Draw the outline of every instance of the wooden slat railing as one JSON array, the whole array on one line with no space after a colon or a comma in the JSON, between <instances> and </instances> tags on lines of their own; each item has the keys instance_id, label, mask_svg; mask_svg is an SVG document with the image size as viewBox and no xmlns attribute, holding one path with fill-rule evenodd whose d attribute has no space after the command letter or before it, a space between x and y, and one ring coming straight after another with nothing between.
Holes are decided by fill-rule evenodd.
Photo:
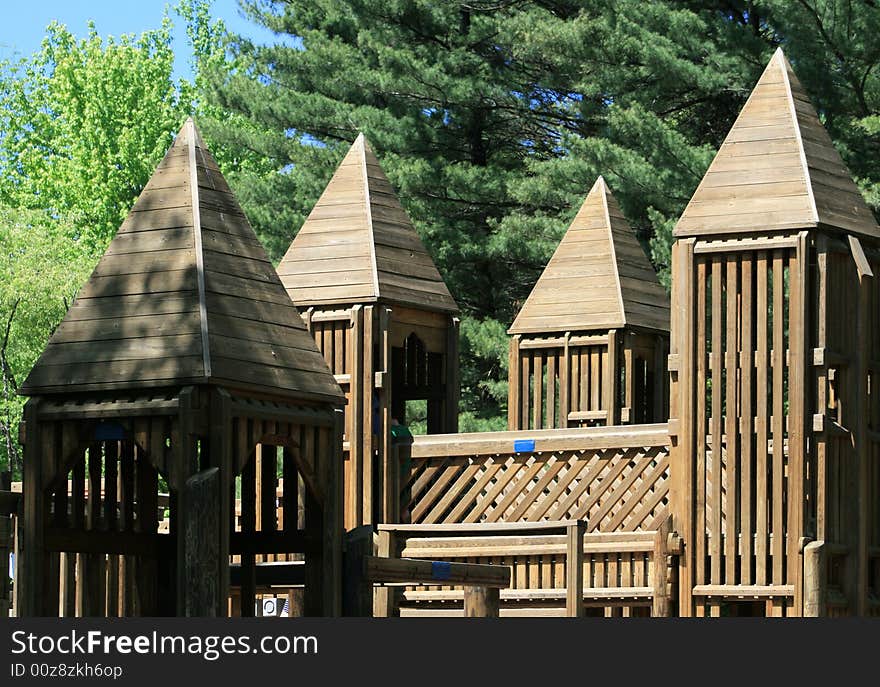
<instances>
[{"instance_id":1,"label":"wooden slat railing","mask_svg":"<svg viewBox=\"0 0 880 687\"><path fill-rule=\"evenodd\" d=\"M519 522L586 520L590 532L656 530L668 515L669 475L669 438L667 424L422 436L414 439L401 488L401 522L429 524L440 523Z\"/></svg>"}]
</instances>

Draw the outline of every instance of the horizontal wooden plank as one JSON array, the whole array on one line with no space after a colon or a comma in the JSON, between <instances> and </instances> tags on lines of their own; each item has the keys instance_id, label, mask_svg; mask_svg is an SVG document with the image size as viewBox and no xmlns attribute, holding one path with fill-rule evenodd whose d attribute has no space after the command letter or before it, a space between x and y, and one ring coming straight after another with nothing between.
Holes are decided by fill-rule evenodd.
<instances>
[{"instance_id":1,"label":"horizontal wooden plank","mask_svg":"<svg viewBox=\"0 0 880 687\"><path fill-rule=\"evenodd\" d=\"M620 448L656 446L668 446L669 440L667 424L659 424L519 431L427 435L414 437L412 448L412 458L427 458L437 456L501 455L514 453L514 441L535 440L534 453L599 448Z\"/></svg>"},{"instance_id":2,"label":"horizontal wooden plank","mask_svg":"<svg viewBox=\"0 0 880 687\"><path fill-rule=\"evenodd\" d=\"M695 585L692 592L693 596L707 596L731 598L743 598L750 597L754 598L792 596L794 595L794 585Z\"/></svg>"},{"instance_id":3,"label":"horizontal wooden plank","mask_svg":"<svg viewBox=\"0 0 880 687\"><path fill-rule=\"evenodd\" d=\"M403 582L421 584L462 584L504 588L510 586L511 572L510 566L419 560L404 558L386 558L375 556L364 556L364 578L369 581L378 582Z\"/></svg>"},{"instance_id":4,"label":"horizontal wooden plank","mask_svg":"<svg viewBox=\"0 0 880 687\"><path fill-rule=\"evenodd\" d=\"M504 532L521 532L525 533L540 532L565 532L568 526L576 524L576 520L558 520L558 521L499 523L472 523L420 524L407 524L385 523L377 525L378 530L402 533L408 536L430 536L440 533L465 535Z\"/></svg>"}]
</instances>

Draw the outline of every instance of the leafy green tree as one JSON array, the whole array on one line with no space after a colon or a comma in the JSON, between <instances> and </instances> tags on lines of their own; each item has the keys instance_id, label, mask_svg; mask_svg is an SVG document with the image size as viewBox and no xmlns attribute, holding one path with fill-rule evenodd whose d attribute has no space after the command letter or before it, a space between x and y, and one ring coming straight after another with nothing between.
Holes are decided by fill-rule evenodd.
<instances>
[{"instance_id":1,"label":"leafy green tree","mask_svg":"<svg viewBox=\"0 0 880 687\"><path fill-rule=\"evenodd\" d=\"M103 39L91 23L87 37L78 40L62 25L51 23L39 53L16 64L5 64L0 72L0 200L10 206L40 209L66 218L76 238L82 240L92 254L98 256L124 218L153 169L166 150L190 106L181 100L172 76L171 21L166 16L160 29L140 34Z\"/></svg>"},{"instance_id":2,"label":"leafy green tree","mask_svg":"<svg viewBox=\"0 0 880 687\"><path fill-rule=\"evenodd\" d=\"M7 465L16 476L20 474L21 456L17 438L21 412L25 399L16 395L19 387L42 351L51 333L63 316L76 291L89 273L91 261L82 242L72 238L69 224L44 212L10 208L0 204L0 258L4 266L0 283L0 466Z\"/></svg>"}]
</instances>

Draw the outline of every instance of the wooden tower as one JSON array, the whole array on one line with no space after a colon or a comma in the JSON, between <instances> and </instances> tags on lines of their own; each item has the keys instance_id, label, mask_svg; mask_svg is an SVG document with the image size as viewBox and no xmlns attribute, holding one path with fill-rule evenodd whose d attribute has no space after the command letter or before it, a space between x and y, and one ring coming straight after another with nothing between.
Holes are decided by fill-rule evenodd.
<instances>
[{"instance_id":1,"label":"wooden tower","mask_svg":"<svg viewBox=\"0 0 880 687\"><path fill-rule=\"evenodd\" d=\"M305 612L333 616L341 611L341 407L344 399L249 224L192 121L188 119L21 388L29 398L24 413L24 512L19 602L21 615L226 615L230 556L241 556L241 614L253 615L255 554L305 554ZM160 488L170 492L170 532L159 533L157 499ZM276 520L276 479L280 475L285 512L302 515ZM238 518L232 505L238 492L243 504Z\"/></svg>"},{"instance_id":2,"label":"wooden tower","mask_svg":"<svg viewBox=\"0 0 880 687\"><path fill-rule=\"evenodd\" d=\"M875 275L880 267L880 230L781 50L775 53L676 226L673 266L673 347L670 355L675 527L686 541L680 569L680 611L682 615L765 614L770 615L879 614L880 589L880 464L877 460L880 423L880 317L880 292Z\"/></svg>"},{"instance_id":3,"label":"wooden tower","mask_svg":"<svg viewBox=\"0 0 880 687\"><path fill-rule=\"evenodd\" d=\"M346 415L345 522L347 529L369 523L397 521L396 483L399 475L392 456L392 427L408 423L407 401L426 401L427 433L456 432L459 391L458 362L458 308L363 135L359 135L333 176L278 267L279 276L348 399Z\"/></svg>"},{"instance_id":4,"label":"wooden tower","mask_svg":"<svg viewBox=\"0 0 880 687\"><path fill-rule=\"evenodd\" d=\"M511 430L556 428L665 421L667 397L665 364L669 333L669 298L605 182L598 178L512 325L510 349L508 423Z\"/></svg>"}]
</instances>

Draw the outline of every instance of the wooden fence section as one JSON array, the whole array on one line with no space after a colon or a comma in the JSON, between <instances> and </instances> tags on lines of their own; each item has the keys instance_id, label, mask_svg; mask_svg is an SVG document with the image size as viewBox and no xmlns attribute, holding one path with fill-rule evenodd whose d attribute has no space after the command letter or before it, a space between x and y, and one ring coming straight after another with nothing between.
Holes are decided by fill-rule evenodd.
<instances>
[{"instance_id":1,"label":"wooden fence section","mask_svg":"<svg viewBox=\"0 0 880 687\"><path fill-rule=\"evenodd\" d=\"M379 525L379 554L388 556L507 566L511 571L510 589L502 589L500 596L500 616L666 616L670 614L671 556L677 555L680 547L667 518L656 532L588 533L585 521L461 525ZM436 583L427 585L380 589L377 594L377 616L460 616L463 612L464 591L460 585Z\"/></svg>"},{"instance_id":2,"label":"wooden fence section","mask_svg":"<svg viewBox=\"0 0 880 687\"><path fill-rule=\"evenodd\" d=\"M669 341L664 335L643 333L627 330L611 330L603 333L577 334L568 332L561 336L515 335L510 342L510 389L508 403L508 425L511 430L544 429L653 422L665 419L667 414L666 353Z\"/></svg>"},{"instance_id":3,"label":"wooden fence section","mask_svg":"<svg viewBox=\"0 0 880 687\"><path fill-rule=\"evenodd\" d=\"M539 522L574 519L587 520L589 532L657 530L668 516L669 478L668 432L666 424L425 436L414 438L409 461L403 460L401 486L401 521L420 524L455 523Z\"/></svg>"}]
</instances>

